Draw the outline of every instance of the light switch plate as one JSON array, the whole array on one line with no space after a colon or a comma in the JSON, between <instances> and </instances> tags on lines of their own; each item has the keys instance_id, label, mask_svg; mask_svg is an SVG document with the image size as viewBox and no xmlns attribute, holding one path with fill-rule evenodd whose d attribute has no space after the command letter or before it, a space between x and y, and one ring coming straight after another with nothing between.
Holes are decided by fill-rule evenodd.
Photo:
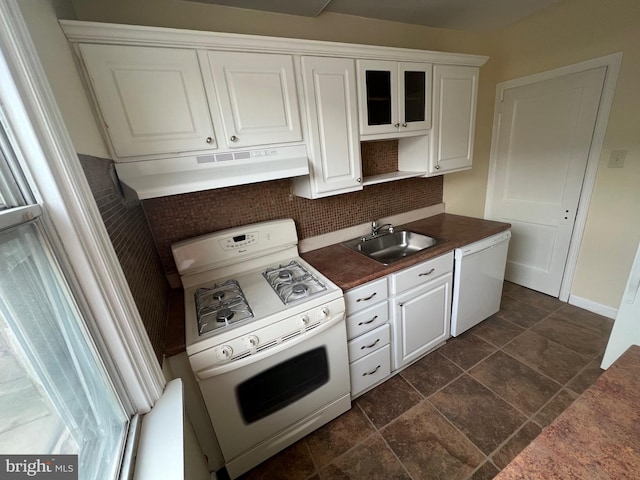
<instances>
[{"instance_id":1,"label":"light switch plate","mask_svg":"<svg viewBox=\"0 0 640 480\"><path fill-rule=\"evenodd\" d=\"M612 150L610 156L608 164L608 168L623 168L626 157L628 151L624 150Z\"/></svg>"}]
</instances>

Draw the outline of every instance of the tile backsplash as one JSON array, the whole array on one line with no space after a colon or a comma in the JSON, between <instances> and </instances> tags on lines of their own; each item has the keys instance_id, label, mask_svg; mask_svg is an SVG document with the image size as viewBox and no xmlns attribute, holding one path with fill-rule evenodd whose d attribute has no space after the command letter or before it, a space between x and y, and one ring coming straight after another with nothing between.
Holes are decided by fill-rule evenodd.
<instances>
[{"instance_id":1,"label":"tile backsplash","mask_svg":"<svg viewBox=\"0 0 640 480\"><path fill-rule=\"evenodd\" d=\"M441 203L443 194L443 176L429 178L415 178L368 186L361 191L312 200L294 196L290 179L286 179L143 200L142 204L166 274L174 274L176 270L170 247L172 243L196 236L233 227L280 218L291 218L295 221L299 239L304 239L371 221L373 219L397 214ZM362 143L363 174L368 175L397 170L397 141Z\"/></svg>"},{"instance_id":2,"label":"tile backsplash","mask_svg":"<svg viewBox=\"0 0 640 480\"><path fill-rule=\"evenodd\" d=\"M125 204L113 179L113 161L84 155L78 155L90 187L139 312L157 358L161 361L164 346L168 301L170 289L157 253L152 236L140 203Z\"/></svg>"}]
</instances>

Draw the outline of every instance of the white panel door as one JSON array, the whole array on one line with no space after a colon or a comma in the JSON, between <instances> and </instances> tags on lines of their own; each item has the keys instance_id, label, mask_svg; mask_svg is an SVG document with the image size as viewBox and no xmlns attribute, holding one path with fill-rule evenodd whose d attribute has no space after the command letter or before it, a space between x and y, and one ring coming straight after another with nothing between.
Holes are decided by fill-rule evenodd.
<instances>
[{"instance_id":1,"label":"white panel door","mask_svg":"<svg viewBox=\"0 0 640 480\"><path fill-rule=\"evenodd\" d=\"M475 128L478 77L479 69L475 67L436 65L434 69L434 75L432 149L429 167L429 174L439 174L471 168L472 162Z\"/></svg>"},{"instance_id":2,"label":"white panel door","mask_svg":"<svg viewBox=\"0 0 640 480\"><path fill-rule=\"evenodd\" d=\"M215 146L212 123L196 52L192 50L167 48L84 44L79 46L114 153L119 158L144 155L172 153L207 149Z\"/></svg>"},{"instance_id":3,"label":"white panel door","mask_svg":"<svg viewBox=\"0 0 640 480\"><path fill-rule=\"evenodd\" d=\"M266 54L235 52L208 52L208 57L223 124L227 147L243 147L302 141L300 117L292 56L288 55Z\"/></svg>"},{"instance_id":4,"label":"white panel door","mask_svg":"<svg viewBox=\"0 0 640 480\"><path fill-rule=\"evenodd\" d=\"M361 161L358 128L356 82L354 60L324 57L302 57L302 64L304 87L310 131L313 178L316 193L338 192L342 193L362 189L361 178Z\"/></svg>"},{"instance_id":5,"label":"white panel door","mask_svg":"<svg viewBox=\"0 0 640 480\"><path fill-rule=\"evenodd\" d=\"M505 90L499 106L497 131L494 135L492 174L490 182L494 184L487 197L487 217L512 224L512 237L507 262L505 279L553 296L558 296L565 266L601 96L606 68L601 67Z\"/></svg>"}]
</instances>

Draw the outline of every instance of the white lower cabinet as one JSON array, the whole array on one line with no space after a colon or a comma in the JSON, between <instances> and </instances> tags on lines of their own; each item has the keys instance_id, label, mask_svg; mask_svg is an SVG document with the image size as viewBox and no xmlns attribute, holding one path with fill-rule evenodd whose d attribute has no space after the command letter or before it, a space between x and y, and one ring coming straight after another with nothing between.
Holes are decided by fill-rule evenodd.
<instances>
[{"instance_id":1,"label":"white lower cabinet","mask_svg":"<svg viewBox=\"0 0 640 480\"><path fill-rule=\"evenodd\" d=\"M390 303L392 312L393 340L392 371L402 368L427 353L447 340L450 335L450 323L452 284L453 254L449 253L399 272L390 276L391 294Z\"/></svg>"},{"instance_id":2,"label":"white lower cabinet","mask_svg":"<svg viewBox=\"0 0 640 480\"><path fill-rule=\"evenodd\" d=\"M388 291L387 276L365 284L345 292L347 334L351 383L351 393L352 399L365 392L390 376L391 368L391 328L389 324Z\"/></svg>"},{"instance_id":3,"label":"white lower cabinet","mask_svg":"<svg viewBox=\"0 0 640 480\"><path fill-rule=\"evenodd\" d=\"M352 398L359 396L390 377L393 373L411 363L443 343L449 338L452 291L453 251L350 290L345 293L346 319Z\"/></svg>"}]
</instances>

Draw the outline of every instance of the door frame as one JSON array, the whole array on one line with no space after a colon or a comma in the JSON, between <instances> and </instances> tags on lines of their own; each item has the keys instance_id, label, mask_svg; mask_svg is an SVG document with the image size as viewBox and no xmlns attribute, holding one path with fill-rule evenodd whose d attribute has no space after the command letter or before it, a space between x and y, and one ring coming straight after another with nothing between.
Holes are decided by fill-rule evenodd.
<instances>
[{"instance_id":1,"label":"door frame","mask_svg":"<svg viewBox=\"0 0 640 480\"><path fill-rule=\"evenodd\" d=\"M484 216L490 218L489 214L493 206L492 201L495 185L495 176L497 165L497 147L499 124L499 106L503 99L505 90L533 84L567 75L581 72L603 66L607 66L602 93L584 177L566 263L560 288L559 299L565 302L569 300L570 291L577 265L579 251L587 220L590 202L594 187L605 135L623 54L619 52L578 63L498 83L496 89L490 158Z\"/></svg>"}]
</instances>

